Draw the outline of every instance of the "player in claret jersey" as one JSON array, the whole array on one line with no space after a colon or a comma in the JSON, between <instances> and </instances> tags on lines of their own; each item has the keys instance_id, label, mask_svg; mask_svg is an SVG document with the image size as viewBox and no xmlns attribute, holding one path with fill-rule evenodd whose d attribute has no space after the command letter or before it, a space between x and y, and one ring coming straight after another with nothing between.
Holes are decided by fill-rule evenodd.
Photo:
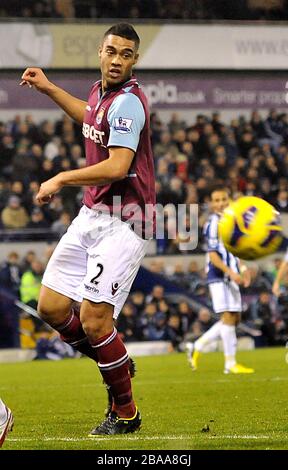
<instances>
[{"instance_id":1,"label":"player in claret jersey","mask_svg":"<svg viewBox=\"0 0 288 470\"><path fill-rule=\"evenodd\" d=\"M49 81L40 68L27 68L23 75L21 85L31 85L54 100L67 114L83 126L87 164L85 168L60 173L42 184L37 197L40 204L48 203L50 198L64 186L81 185L86 186L83 206L56 248L47 266L43 279L38 309L42 319L61 333L62 339L95 360L113 399L112 408L105 420L91 431L90 436L102 434L120 434L132 432L140 428L141 417L132 397L130 363L126 349L113 324L126 299L153 232L153 207L155 203L155 186L153 161L149 133L149 112L146 99L136 79L132 74L132 68L138 60L139 37L131 24L121 23L113 26L105 33L99 51L102 78L93 85L87 102L76 98ZM81 302L80 315L73 307L73 301Z\"/></svg>"}]
</instances>

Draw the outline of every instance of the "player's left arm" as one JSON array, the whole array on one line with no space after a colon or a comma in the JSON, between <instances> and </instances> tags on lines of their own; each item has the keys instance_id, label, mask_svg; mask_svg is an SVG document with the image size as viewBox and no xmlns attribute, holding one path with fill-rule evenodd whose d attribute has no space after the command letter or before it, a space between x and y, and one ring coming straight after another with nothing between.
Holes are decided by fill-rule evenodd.
<instances>
[{"instance_id":1,"label":"player's left arm","mask_svg":"<svg viewBox=\"0 0 288 470\"><path fill-rule=\"evenodd\" d=\"M278 271L275 279L273 283L272 290L273 294L279 297L281 291L280 288L280 283L284 276L287 271L288 267L288 258L287 254L286 254L282 262Z\"/></svg>"},{"instance_id":2,"label":"player's left arm","mask_svg":"<svg viewBox=\"0 0 288 470\"><path fill-rule=\"evenodd\" d=\"M83 168L69 171L61 172L52 178L41 184L39 191L36 197L37 201L41 205L49 202L53 194L55 194L61 190L65 186L91 186L109 184L126 177L133 160L134 152L130 148L114 147L109 150L109 158L97 164Z\"/></svg>"},{"instance_id":3,"label":"player's left arm","mask_svg":"<svg viewBox=\"0 0 288 470\"><path fill-rule=\"evenodd\" d=\"M245 288L250 286L251 282L251 276L250 272L248 268L244 263L240 261L240 271L242 279L243 285Z\"/></svg>"},{"instance_id":4,"label":"player's left arm","mask_svg":"<svg viewBox=\"0 0 288 470\"><path fill-rule=\"evenodd\" d=\"M140 134L145 122L145 115L142 103L135 95L129 94L125 94L117 97L108 113L108 121L110 125L110 135L108 143L109 153L109 158L97 164L87 167L75 170L60 173L42 184L36 198L40 205L49 202L52 195L60 191L63 186L93 186L109 184L126 177L130 168L139 143Z\"/></svg>"}]
</instances>

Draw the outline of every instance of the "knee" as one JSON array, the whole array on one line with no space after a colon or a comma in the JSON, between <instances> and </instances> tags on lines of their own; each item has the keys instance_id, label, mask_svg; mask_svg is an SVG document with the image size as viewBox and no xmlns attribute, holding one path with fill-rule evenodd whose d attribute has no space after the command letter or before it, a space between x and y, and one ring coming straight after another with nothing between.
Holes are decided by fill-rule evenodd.
<instances>
[{"instance_id":1,"label":"knee","mask_svg":"<svg viewBox=\"0 0 288 470\"><path fill-rule=\"evenodd\" d=\"M81 309L80 318L82 325L84 331L88 338L92 340L96 340L101 337L111 332L114 326L113 319L113 306L103 303L97 304L87 301L83 301Z\"/></svg>"},{"instance_id":2,"label":"knee","mask_svg":"<svg viewBox=\"0 0 288 470\"><path fill-rule=\"evenodd\" d=\"M224 324L232 326L236 326L239 322L240 320L240 316L238 313L224 312L222 315L221 319L223 323Z\"/></svg>"},{"instance_id":3,"label":"knee","mask_svg":"<svg viewBox=\"0 0 288 470\"><path fill-rule=\"evenodd\" d=\"M39 316L42 320L50 325L50 326L55 327L62 324L66 319L70 311L70 309L62 306L54 302L53 302L48 298L40 298L38 302L37 311Z\"/></svg>"}]
</instances>

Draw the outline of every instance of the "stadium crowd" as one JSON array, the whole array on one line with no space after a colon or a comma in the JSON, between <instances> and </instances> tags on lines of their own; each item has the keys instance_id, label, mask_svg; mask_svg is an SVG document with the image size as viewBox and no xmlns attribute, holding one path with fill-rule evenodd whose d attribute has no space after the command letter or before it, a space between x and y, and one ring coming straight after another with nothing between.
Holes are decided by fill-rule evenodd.
<instances>
[{"instance_id":1,"label":"stadium crowd","mask_svg":"<svg viewBox=\"0 0 288 470\"><path fill-rule=\"evenodd\" d=\"M26 19L37 18L68 19L73 18L118 18L143 19L147 18L155 20L218 20L288 20L287 0L239 0L235 2L228 0L188 0L133 0L115 0L108 2L104 0L24 0L11 0L0 5L0 17L22 18Z\"/></svg>"},{"instance_id":2,"label":"stadium crowd","mask_svg":"<svg viewBox=\"0 0 288 470\"><path fill-rule=\"evenodd\" d=\"M173 201L175 205L183 203L199 205L199 235L209 213L208 190L212 182L225 182L231 189L235 197L241 194L260 196L272 203L281 212L288 212L288 187L287 183L288 153L288 115L271 110L267 115L262 116L255 110L248 119L237 115L229 124L223 122L219 113L215 112L211 115L198 115L192 124L188 124L175 112L165 124L155 112L151 116L151 138L155 157L157 201L165 206ZM56 122L46 120L38 125L28 114L24 119L17 115L10 122L0 122L0 215L2 240L21 239L45 240L58 239L66 230L82 203L82 189L77 187L67 187L54 197L51 203L41 208L34 202L40 183L61 171L82 167L85 163L81 129L64 116ZM150 267L152 271L182 288L202 302L203 308L192 308L188 301L176 302L158 286L148 296L142 292L135 292L131 294L119 318L119 328L125 340L170 340L173 349L179 349L186 339L195 338L207 330L213 321L204 272L193 261L186 270L182 267L181 257L175 267L162 265L154 261ZM245 305L244 320L249 329L261 329L261 336L254 340L261 344L284 344L288 334L288 281L284 281L283 293L277 305L271 294L271 283L276 272L263 273L256 267L251 270L253 281L250 290L243 292ZM0 285L31 307L36 307L42 273L51 252L51 246L41 263L33 253L28 253L24 260L19 260L18 253L12 253L0 268ZM156 240L158 253L181 254L179 244L183 237L180 232L175 239ZM200 238L198 252L206 248ZM38 328L37 321L32 327Z\"/></svg>"},{"instance_id":3,"label":"stadium crowd","mask_svg":"<svg viewBox=\"0 0 288 470\"><path fill-rule=\"evenodd\" d=\"M213 313L204 271L196 261L191 261L186 269L179 256L177 264L173 265L155 258L150 261L150 273L157 275L163 282L156 283L150 292L134 291L130 294L118 318L117 328L124 341L169 341L171 351L183 351L186 341L194 341L207 331L216 320ZM38 259L36 253L31 250L21 259L17 252L10 252L0 267L0 333L0 347L11 346L9 335L17 342L19 328L22 347L35 348L39 341L42 349L50 334L50 330L43 329L43 323L23 310L12 310L9 301L9 294L28 306L36 309L44 268L53 251L53 245L47 245L46 251L43 255L43 259ZM252 280L251 287L242 290L244 310L242 317L244 328L238 328L238 335L250 335L254 340L256 346L265 346L284 345L288 339L288 275L284 278L281 286L282 294L277 303L270 291L281 259L277 258L267 271L263 271L255 264L249 268ZM180 299L169 291L169 282L179 287L187 293ZM55 347L55 338L52 334L53 348ZM19 320L15 321L16 315Z\"/></svg>"},{"instance_id":4,"label":"stadium crowd","mask_svg":"<svg viewBox=\"0 0 288 470\"><path fill-rule=\"evenodd\" d=\"M173 113L168 123L164 123L155 112L151 116L151 136L155 161L157 202L165 206L173 201L176 208L181 204L187 204L187 208L196 203L199 208L199 237L198 252L204 248L201 239L202 229L209 213L208 192L211 183L222 182L228 185L235 198L242 194L259 196L270 202L282 213L288 213L288 115L272 110L265 116L261 116L258 111L253 111L249 120L237 115L229 124L221 122L221 116L217 111L210 115L198 115L193 123L188 125L177 113ZM65 115L56 122L46 120L38 125L29 114L23 118L17 116L10 122L0 122L0 226L2 237L7 240L16 238L49 239L57 239L62 235L81 206L82 190L77 187L65 187L59 194L55 195L51 203L40 208L35 202L35 197L41 183L61 171L82 167L85 163L81 129L72 123ZM171 254L181 253L179 244L185 235L179 232L174 239L157 240L157 252ZM169 209L167 209L164 224L164 233L168 233Z\"/></svg>"}]
</instances>

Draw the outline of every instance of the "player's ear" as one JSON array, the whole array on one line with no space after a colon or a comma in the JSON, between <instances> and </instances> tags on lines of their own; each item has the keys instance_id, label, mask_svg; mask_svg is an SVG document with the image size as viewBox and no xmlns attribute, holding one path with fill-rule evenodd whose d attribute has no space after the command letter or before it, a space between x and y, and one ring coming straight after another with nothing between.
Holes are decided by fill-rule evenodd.
<instances>
[{"instance_id":1,"label":"player's ear","mask_svg":"<svg viewBox=\"0 0 288 470\"><path fill-rule=\"evenodd\" d=\"M101 44L98 49L98 56L100 59L101 55L103 48Z\"/></svg>"},{"instance_id":2,"label":"player's ear","mask_svg":"<svg viewBox=\"0 0 288 470\"><path fill-rule=\"evenodd\" d=\"M138 62L139 54L140 53L136 53L134 57L134 65Z\"/></svg>"}]
</instances>

